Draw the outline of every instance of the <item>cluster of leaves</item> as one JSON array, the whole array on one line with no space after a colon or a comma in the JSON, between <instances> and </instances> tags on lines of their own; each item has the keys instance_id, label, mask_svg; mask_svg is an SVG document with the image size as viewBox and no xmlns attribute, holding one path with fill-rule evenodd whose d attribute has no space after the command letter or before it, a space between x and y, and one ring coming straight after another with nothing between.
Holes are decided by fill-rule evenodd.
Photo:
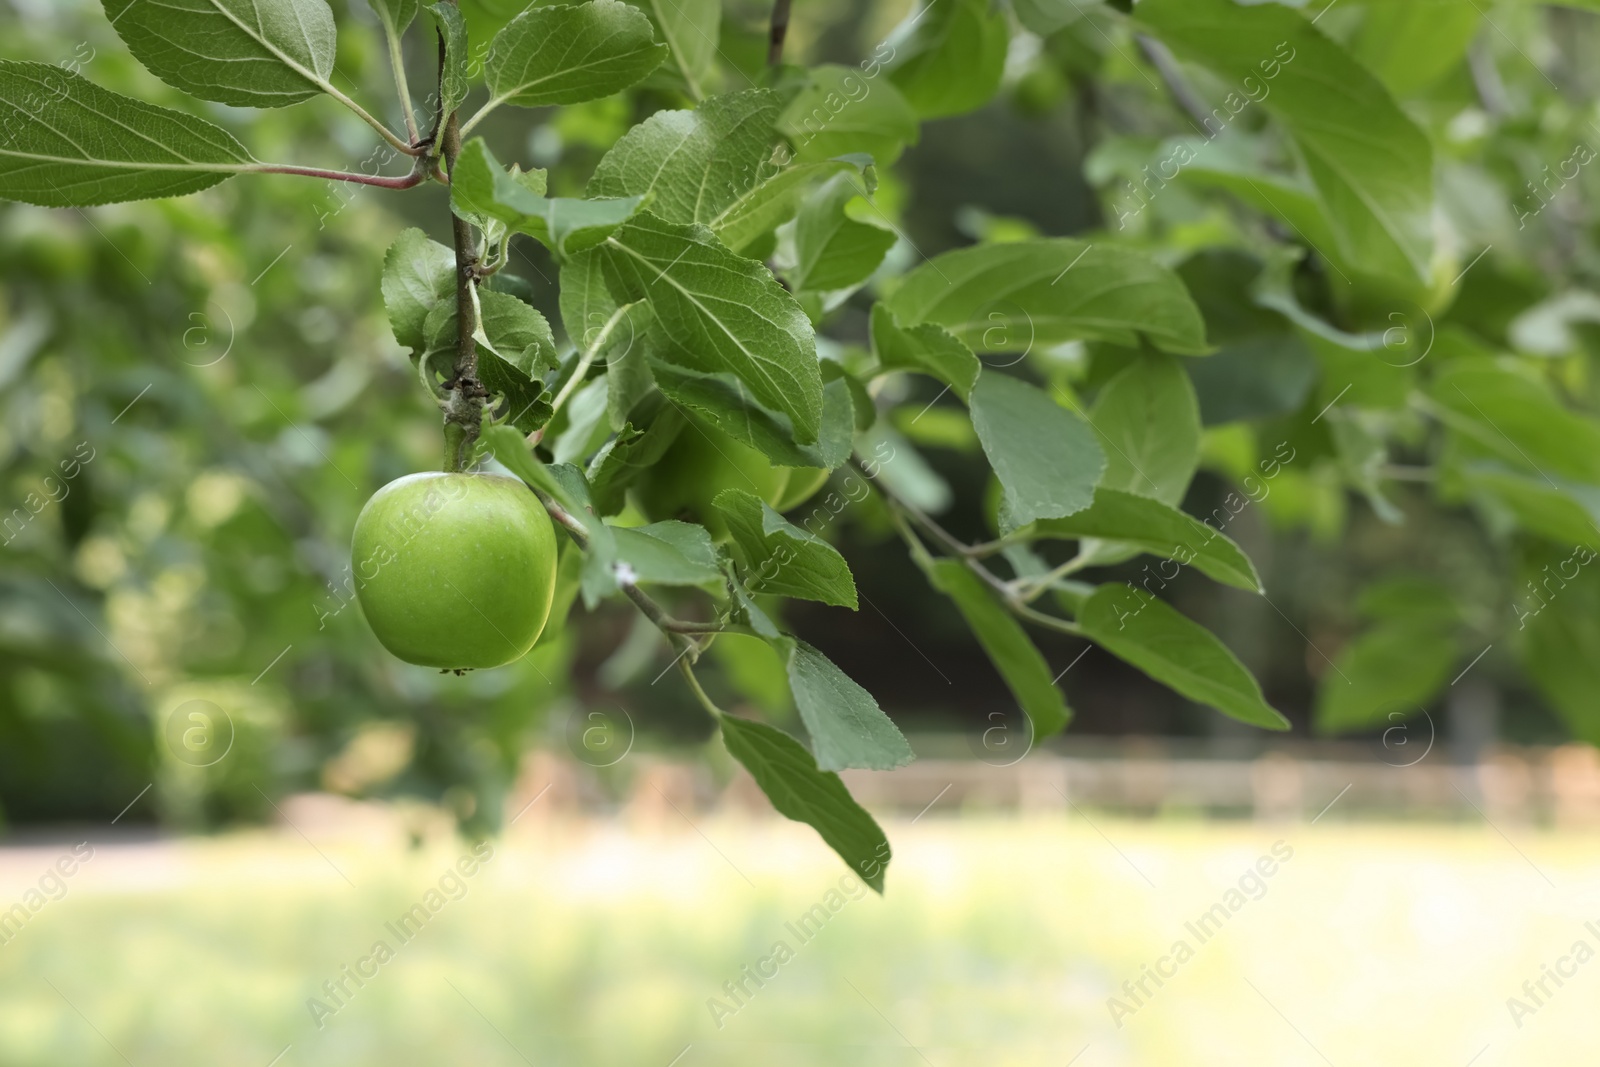
<instances>
[{"instance_id":1,"label":"cluster of leaves","mask_svg":"<svg viewBox=\"0 0 1600 1067\"><path fill-rule=\"evenodd\" d=\"M410 229L387 251L382 290L391 325L426 390L448 411L474 376L491 400L482 437L495 459L534 487L572 536L558 604L628 597L667 635L728 748L784 814L806 822L880 890L889 846L836 772L901 766L912 750L872 697L821 654L780 627L783 597L854 609L858 597L847 561L803 516L738 487L714 496L715 522L648 521L632 503L680 436L717 432L785 468L864 475L920 569L962 616L1042 739L1066 727L1071 713L1027 626L1085 638L1189 699L1269 730L1289 725L1226 645L1156 595L1185 566L1225 586L1261 593L1255 566L1222 527L1181 510L1204 453L1244 481L1284 476L1363 497L1385 522L1429 504L1394 490L1396 477L1433 482L1435 507L1468 505L1530 571L1558 546L1596 546L1597 421L1573 409L1588 399L1581 331L1593 308L1559 292L1580 263L1536 274L1507 249L1478 262L1482 220L1435 194L1444 173L1464 187L1524 165L1516 152L1457 135L1474 121L1508 123L1533 104L1508 98L1472 16L1425 19L1417 2L1313 12L1226 0L1154 0L1086 8L1069 0L931 0L857 66L773 67L746 88L715 92L735 71L717 49L721 11L716 2L469 5L373 0L394 54L423 11L441 58L430 123L417 124L398 64L408 138L391 132L331 83L335 21L323 0L193 0L163 5L107 0L107 13L134 55L170 86L221 104L275 108L325 94L350 107L414 162L411 173L366 184L446 183L459 237L453 249ZM1015 40L1037 45L1022 81L1100 79L1119 93L1147 93L1158 131L1105 137L1087 168L1103 192L1107 228L1085 240L1036 236L1024 225L909 266L892 212L875 201L879 179L929 120L971 113L1001 93ZM244 172L327 174L258 160L225 130L192 115L123 98L53 66L0 62L0 196L56 207L192 193ZM1434 697L1475 638L1499 635L1442 582L1378 585L1360 603L1377 624L1342 651L1325 680L1318 716L1327 729L1365 728ZM608 147L579 196L551 196L545 171L505 165L476 129L497 108L583 106L619 93L657 107ZM1592 595L1545 585L1516 642L1529 673L1581 730L1594 736ZM716 708L693 673L700 654L730 632L763 641L777 655L810 742ZM913 444L925 412L981 452L993 474L989 540L968 544L941 526ZM527 282L505 269L519 235L538 241L559 266L559 331L535 308ZM1160 557L1134 580L1083 580L1145 554ZM701 624L667 615L646 587L714 618ZM866 310L867 336L829 338L852 305ZM1393 50L1396 39L1426 40L1426 63Z\"/></svg>"}]
</instances>

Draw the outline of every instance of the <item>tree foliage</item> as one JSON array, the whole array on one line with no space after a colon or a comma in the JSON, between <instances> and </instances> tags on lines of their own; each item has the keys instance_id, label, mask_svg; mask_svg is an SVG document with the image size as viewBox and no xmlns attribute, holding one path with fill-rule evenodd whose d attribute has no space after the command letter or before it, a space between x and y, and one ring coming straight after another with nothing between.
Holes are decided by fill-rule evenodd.
<instances>
[{"instance_id":1,"label":"tree foliage","mask_svg":"<svg viewBox=\"0 0 1600 1067\"><path fill-rule=\"evenodd\" d=\"M854 482L990 658L1043 741L1072 717L1034 635L1064 634L1093 643L1189 700L1267 730L1289 725L1230 647L1160 595L1186 569L1252 596L1270 595L1246 552L1215 515L1184 512L1202 457L1243 484L1278 478L1343 515L1349 493L1386 524L1462 510L1476 518L1506 584L1527 587L1527 609L1489 619L1444 583L1413 605L1379 591L1362 606L1372 626L1331 658L1316 712L1325 729L1370 727L1433 699L1477 643L1506 647L1577 733L1598 741L1589 571L1600 490L1590 366L1589 231L1566 227L1594 154L1576 107L1520 65L1475 19L1402 19L1415 4L1241 5L1231 0L1141 0L1137 5L933 0L847 63L755 63L717 47L725 16L717 3L372 4L391 60L410 48L440 62L425 104L410 97L405 63L394 66L403 131L335 83L335 58L361 30L322 0L105 0L105 14L133 58L170 89L150 104L34 58L0 60L0 197L57 209L186 194L286 174L389 191L447 186L452 246L408 228L388 247L342 250L384 304L399 357L443 416L449 465L498 463L523 478L567 531L557 606L630 601L671 647L688 690L780 812L805 822L879 890L888 844L834 772L902 765L912 750L870 694L784 623L789 598L857 611L859 588L833 528L795 487ZM994 217L973 245L926 257L906 236L892 169L926 122L1007 107L1046 109L1067 95L1110 94L1140 109L1141 129L1102 131L1087 162L1104 225L1067 237ZM722 710L695 674L705 654L748 638L768 651L760 669L784 678L809 747L773 725ZM649 516L639 506L678 438L716 431L750 452L756 465L679 514ZM410 171L261 162L324 106L343 106ZM939 521L950 497L918 453L935 425L983 457L992 478L985 537L964 540ZM381 469L376 444L355 438L385 396L324 400L350 364L335 363L314 390L288 369L272 410L293 402L342 425L340 459ZM598 156L584 174L524 167L506 116L518 107L592 133ZM468 758L428 721L418 763ZM190 221L175 239L197 253L230 240ZM184 96L243 108L293 109L253 124ZM556 275L521 276L531 239ZM334 525L320 496L296 503L305 520ZM498 724L503 766L526 714ZM1401 32L1427 62L1400 63L1392 44ZM252 224L244 193L225 214L234 230ZM759 463L784 473L777 492L755 484ZM242 439L224 450L249 470ZM1270 513L1296 519L1280 492Z\"/></svg>"}]
</instances>

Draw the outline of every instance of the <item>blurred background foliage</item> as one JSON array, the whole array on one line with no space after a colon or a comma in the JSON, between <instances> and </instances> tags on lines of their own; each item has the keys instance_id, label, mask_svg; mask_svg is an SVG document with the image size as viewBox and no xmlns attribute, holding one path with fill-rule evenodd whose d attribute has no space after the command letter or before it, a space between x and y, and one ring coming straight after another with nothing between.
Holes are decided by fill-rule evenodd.
<instances>
[{"instance_id":1,"label":"blurred background foliage","mask_svg":"<svg viewBox=\"0 0 1600 1067\"><path fill-rule=\"evenodd\" d=\"M459 678L401 664L380 650L353 603L347 543L357 510L374 489L405 472L439 466L439 421L385 322L377 286L384 248L406 224L445 237L443 190L408 195L280 177L248 177L179 200L71 211L0 204L0 814L8 823L111 819L150 782L157 785L125 818L199 828L266 817L280 794L306 789L437 800L470 826L489 828L530 744L566 745L592 709L632 723L646 747L698 740L705 722L673 679L656 686L667 646L623 604L583 614L516 666ZM1331 672L1368 670L1396 692L1381 653L1404 646L1398 713L1446 705L1461 736L1535 742L1600 736L1600 709L1587 673L1600 668L1600 581L1591 570L1524 631L1528 583L1574 551L1555 520L1529 522L1535 504L1487 491L1446 459L1498 447L1440 433L1411 397L1452 360L1513 351L1514 373L1592 410L1599 307L1590 166L1547 180L1595 141L1597 16L1560 7L1345 1L1317 23L1375 70L1434 140L1442 217L1433 288L1407 292L1337 279L1317 257L1283 257L1283 230L1193 175L1168 184L1127 220L1127 190L1170 138L1192 132L1114 14L1089 3L1049 34L1014 37L1000 96L979 111L929 122L895 165L880 167L877 202L905 231L883 275L968 242L1101 232L1153 250L1183 273L1224 351L1192 369L1208 428L1204 468L1184 506L1196 516L1221 512L1266 579L1266 599L1179 577L1167 595L1236 650L1302 734L1322 726L1380 730L1387 718L1343 720L1318 688ZM874 694L905 730L978 733L1020 712L947 601L928 588L870 500L827 529L851 561L863 596L859 614L796 604L789 623ZM400 172L366 127L326 99L263 112L183 100L133 61L90 0L0 0L9 10L0 56L57 61L132 97L202 112L239 135L261 159ZM1222 745L1258 744L1254 734L1173 694L1069 637L1039 638L1077 714L1069 733L1209 736ZM553 194L577 194L601 154L634 121L683 97L655 79L623 97L565 109L496 112L482 132L548 170ZM893 429L926 463L906 466L958 536L982 540L990 476L969 426L934 409ZM903 2L798 2L787 53L796 61L859 63L906 12ZM365 2L334 0L341 32L336 82L370 103L391 98L379 34ZM723 19L721 88L760 76L768 5L730 0ZM718 699L780 705L762 645L731 638L714 649ZM1071 345L1031 355L1040 373L1089 394L1107 374L1090 346ZM1393 342L1364 357L1250 298L1252 285L1351 334L1374 330ZM231 758L197 768L180 741L193 706L220 708ZM538 245L518 240L512 268L555 323L554 268ZM831 314L826 332L838 346L865 344L872 285ZM522 3L462 0L478 42ZM914 413L937 398L929 381L892 381L889 396ZM432 57L412 39L413 85L430 85ZM1483 648L1465 704L1448 681ZM1246 111L1238 133L1262 133L1266 116ZM1293 455L1265 479L1261 462Z\"/></svg>"}]
</instances>

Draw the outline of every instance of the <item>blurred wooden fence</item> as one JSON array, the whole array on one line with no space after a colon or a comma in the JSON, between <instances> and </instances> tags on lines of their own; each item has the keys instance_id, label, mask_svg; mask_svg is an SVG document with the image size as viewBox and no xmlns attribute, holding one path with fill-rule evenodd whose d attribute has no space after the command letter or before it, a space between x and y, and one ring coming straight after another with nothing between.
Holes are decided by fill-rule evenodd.
<instances>
[{"instance_id":1,"label":"blurred wooden fence","mask_svg":"<svg viewBox=\"0 0 1600 1067\"><path fill-rule=\"evenodd\" d=\"M1008 767L960 756L934 739L913 739L918 751L936 753L891 772L847 771L842 775L854 795L874 813L912 817L986 812L1032 814L1070 811L1073 806L1138 815L1191 813L1290 822L1316 819L1381 818L1488 819L1498 824L1600 825L1600 751L1586 745L1539 748L1491 747L1476 764L1451 764L1436 751L1408 766L1389 751L1375 758L1371 747L1308 743L1242 756L1206 752L1206 745L1141 741L1126 745L1067 745L1067 751L1037 751ZM750 778L736 765L716 770L693 761L635 752L601 771L563 754L539 750L528 755L507 810L513 816L538 796L526 816L536 819L585 811L621 811L627 818L650 822L719 809L766 813L771 809Z\"/></svg>"}]
</instances>

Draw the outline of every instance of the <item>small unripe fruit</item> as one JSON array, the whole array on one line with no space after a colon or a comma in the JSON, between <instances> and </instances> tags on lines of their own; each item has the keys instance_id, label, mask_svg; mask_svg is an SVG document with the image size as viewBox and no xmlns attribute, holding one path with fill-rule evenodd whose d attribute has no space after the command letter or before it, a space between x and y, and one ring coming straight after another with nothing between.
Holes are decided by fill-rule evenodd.
<instances>
[{"instance_id":1,"label":"small unripe fruit","mask_svg":"<svg viewBox=\"0 0 1600 1067\"><path fill-rule=\"evenodd\" d=\"M493 668L519 659L534 645L548 620L555 583L557 547L553 525L537 497L519 480L496 475L427 472L403 476L380 489L367 503L356 520L353 541L353 569L362 610L379 641L398 658L414 664L448 669Z\"/></svg>"}]
</instances>

